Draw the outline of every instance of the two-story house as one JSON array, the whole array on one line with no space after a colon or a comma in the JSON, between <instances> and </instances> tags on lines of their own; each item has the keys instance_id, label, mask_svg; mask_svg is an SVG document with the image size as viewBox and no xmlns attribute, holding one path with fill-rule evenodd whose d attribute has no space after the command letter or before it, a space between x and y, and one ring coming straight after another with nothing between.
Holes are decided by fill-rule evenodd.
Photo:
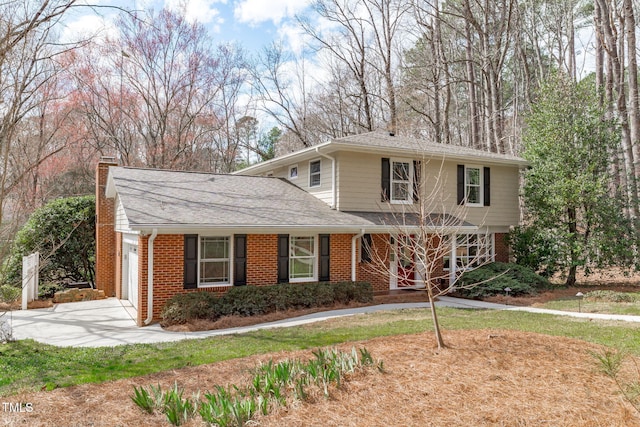
<instances>
[{"instance_id":1,"label":"two-story house","mask_svg":"<svg viewBox=\"0 0 640 427\"><path fill-rule=\"evenodd\" d=\"M472 260L483 259L508 261L508 251L504 238L510 227L519 223L519 170L527 164L520 158L375 132L337 139L254 165L231 175L118 167L111 162L101 162L97 169L97 241L96 284L108 294L129 300L138 313L138 325L156 321L165 302L176 293L199 291L223 292L231 286L268 285L286 282L369 281L377 292L420 284L420 273L410 253L404 253L399 241L412 238L425 224L420 218L447 218L448 252L439 267L443 276L452 278ZM438 220L429 223L438 232ZM377 255L376 269L373 265L372 253Z\"/></svg>"}]
</instances>

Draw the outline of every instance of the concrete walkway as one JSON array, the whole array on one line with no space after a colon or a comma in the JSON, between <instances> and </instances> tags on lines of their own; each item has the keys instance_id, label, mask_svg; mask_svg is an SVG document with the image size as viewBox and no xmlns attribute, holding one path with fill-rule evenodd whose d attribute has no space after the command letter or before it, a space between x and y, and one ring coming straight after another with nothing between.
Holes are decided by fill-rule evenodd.
<instances>
[{"instance_id":1,"label":"concrete walkway","mask_svg":"<svg viewBox=\"0 0 640 427\"><path fill-rule=\"evenodd\" d=\"M170 342L175 341L241 333L263 329L301 325L328 319L386 310L421 308L429 308L429 303L414 303L386 304L314 313L308 315L263 324L220 330L193 332L172 332L163 330L157 323L146 327L137 327L131 314L131 307L127 301L110 298L105 300L59 304L50 308L8 312L0 319L8 321L12 328L14 338L21 339L30 338L40 342L58 346L91 347L115 346L124 344ZM520 307L447 297L440 297L437 306L470 309L487 309L521 311L593 319L623 321L640 323L640 316L616 315L568 312L527 307Z\"/></svg>"}]
</instances>

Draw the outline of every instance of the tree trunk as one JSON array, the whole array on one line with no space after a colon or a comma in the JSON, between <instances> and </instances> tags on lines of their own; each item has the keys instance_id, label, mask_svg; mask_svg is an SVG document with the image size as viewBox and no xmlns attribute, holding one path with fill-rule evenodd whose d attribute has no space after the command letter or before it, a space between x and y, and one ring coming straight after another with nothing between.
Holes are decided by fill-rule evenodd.
<instances>
[{"instance_id":1,"label":"tree trunk","mask_svg":"<svg viewBox=\"0 0 640 427\"><path fill-rule=\"evenodd\" d=\"M605 49L608 55L611 65L613 88L612 92L616 93L616 107L622 132L622 136L621 140L625 171L624 176L627 181L626 189L627 191L627 202L630 207L630 215L634 218L638 218L639 211L638 202L638 195L637 178L634 172L634 167L635 161L633 151L633 146L629 124L624 81L624 66L623 61L620 56L624 51L620 46L621 41L614 35L614 31L611 26L612 16L612 12L606 0L597 0L602 14L602 29L605 39Z\"/></svg>"},{"instance_id":2,"label":"tree trunk","mask_svg":"<svg viewBox=\"0 0 640 427\"><path fill-rule=\"evenodd\" d=\"M634 164L633 175L637 178L640 174L640 165L637 163L640 158L640 113L638 87L638 70L636 40L636 23L633 8L632 0L624 0L624 10L626 33L628 63L627 68L629 95L629 120L630 134ZM637 205L637 199L632 202Z\"/></svg>"},{"instance_id":3,"label":"tree trunk","mask_svg":"<svg viewBox=\"0 0 640 427\"><path fill-rule=\"evenodd\" d=\"M470 23L466 20L465 25L465 31L466 39L465 56L467 76L468 100L468 112L469 134L468 143L470 147L476 148L480 148L480 129L477 99L476 94L477 94L476 81L472 50L472 35Z\"/></svg>"},{"instance_id":4,"label":"tree trunk","mask_svg":"<svg viewBox=\"0 0 640 427\"><path fill-rule=\"evenodd\" d=\"M438 351L446 347L442 335L440 327L435 304L435 300L433 292L433 285L430 281L427 285L427 291L431 312L434 330Z\"/></svg>"},{"instance_id":5,"label":"tree trunk","mask_svg":"<svg viewBox=\"0 0 640 427\"><path fill-rule=\"evenodd\" d=\"M577 247L576 246L578 241L577 218L577 212L575 208L571 207L567 209L568 225L569 236L568 239L570 254L570 260L569 258L570 265L565 285L568 286L574 286L576 282L577 262L579 256Z\"/></svg>"}]
</instances>

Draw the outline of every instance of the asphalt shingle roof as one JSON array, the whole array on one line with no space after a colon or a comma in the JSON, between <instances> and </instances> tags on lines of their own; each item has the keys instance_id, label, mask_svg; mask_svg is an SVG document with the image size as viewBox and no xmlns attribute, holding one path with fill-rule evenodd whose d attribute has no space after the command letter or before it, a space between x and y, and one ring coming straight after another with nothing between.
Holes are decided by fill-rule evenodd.
<instances>
[{"instance_id":1,"label":"asphalt shingle roof","mask_svg":"<svg viewBox=\"0 0 640 427\"><path fill-rule=\"evenodd\" d=\"M392 136L387 132L382 132L376 131L334 139L330 142L336 146L359 146L372 148L408 150L427 155L466 157L474 158L480 160L491 160L505 162L512 162L516 164L525 163L525 160L516 156L489 152L472 148L448 144L444 144L426 140L396 135Z\"/></svg>"},{"instance_id":2,"label":"asphalt shingle roof","mask_svg":"<svg viewBox=\"0 0 640 427\"><path fill-rule=\"evenodd\" d=\"M459 229L468 228L477 229L475 225L450 214L441 214L433 213L426 216L424 221L421 223L419 214L412 212L402 212L398 213L382 212L370 212L344 211L347 213L379 226L387 226L399 228L410 227L441 228L452 228Z\"/></svg>"},{"instance_id":3,"label":"asphalt shingle roof","mask_svg":"<svg viewBox=\"0 0 640 427\"><path fill-rule=\"evenodd\" d=\"M208 227L285 227L312 227L355 228L373 224L366 219L334 210L317 198L285 180L278 178L186 172L120 167L113 167L109 170L113 186L119 197L130 225L133 229L152 226L161 227L197 226Z\"/></svg>"}]
</instances>

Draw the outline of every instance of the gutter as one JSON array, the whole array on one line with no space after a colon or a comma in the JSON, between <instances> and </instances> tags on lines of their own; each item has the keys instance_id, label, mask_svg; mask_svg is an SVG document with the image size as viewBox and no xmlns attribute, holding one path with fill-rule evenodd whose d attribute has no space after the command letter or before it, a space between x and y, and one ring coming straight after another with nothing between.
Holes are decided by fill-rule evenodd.
<instances>
[{"instance_id":1,"label":"gutter","mask_svg":"<svg viewBox=\"0 0 640 427\"><path fill-rule=\"evenodd\" d=\"M323 153L319 152L319 145L315 149L316 153L321 156L330 160L332 165L332 204L331 209L337 209L337 201L336 170L336 162L335 158Z\"/></svg>"},{"instance_id":2,"label":"gutter","mask_svg":"<svg viewBox=\"0 0 640 427\"><path fill-rule=\"evenodd\" d=\"M148 295L147 302L147 317L144 321L144 325L149 325L153 319L153 270L154 262L153 253L154 245L154 241L158 233L158 229L154 228L148 242L147 274Z\"/></svg>"},{"instance_id":3,"label":"gutter","mask_svg":"<svg viewBox=\"0 0 640 427\"><path fill-rule=\"evenodd\" d=\"M355 282L357 277L356 276L356 258L357 250L356 245L357 239L361 237L365 234L365 230L361 228L360 232L352 237L352 255L351 274L351 278L352 282Z\"/></svg>"}]
</instances>

